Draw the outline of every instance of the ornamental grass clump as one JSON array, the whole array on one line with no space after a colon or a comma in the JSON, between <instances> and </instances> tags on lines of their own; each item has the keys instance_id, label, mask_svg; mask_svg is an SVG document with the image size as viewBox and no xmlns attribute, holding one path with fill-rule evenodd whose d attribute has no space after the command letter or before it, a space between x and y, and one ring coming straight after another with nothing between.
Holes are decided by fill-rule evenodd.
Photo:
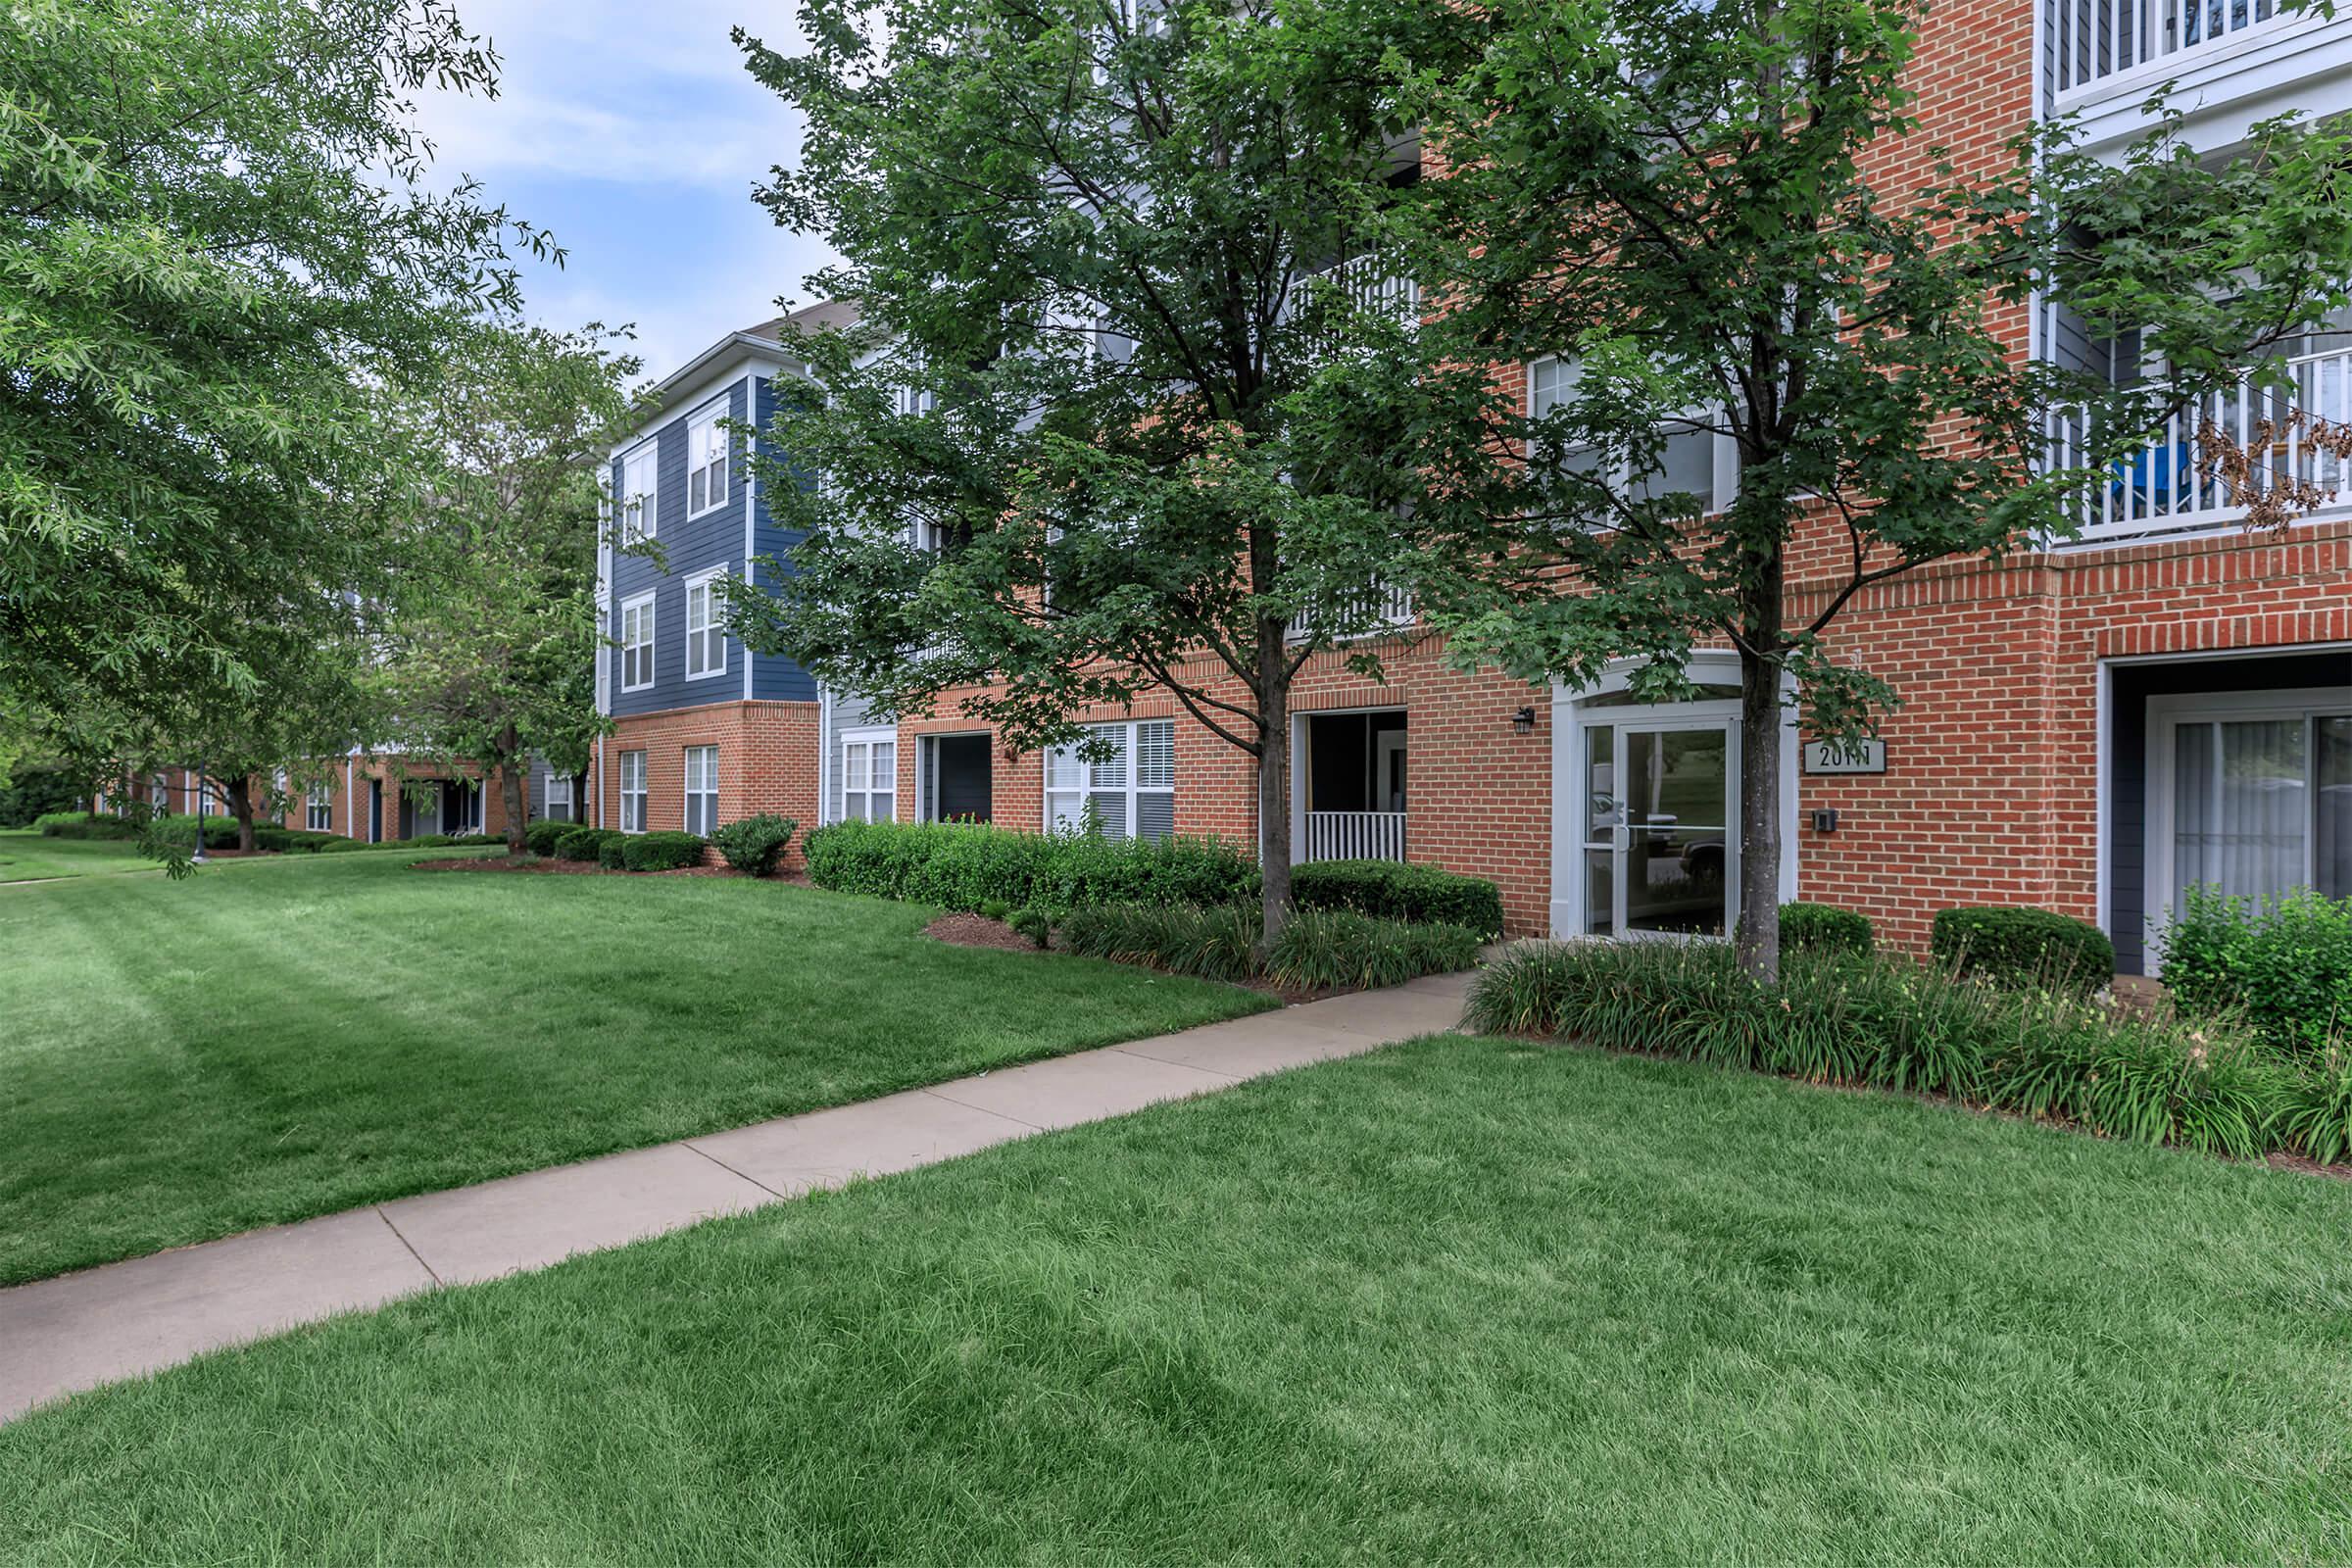
<instances>
[{"instance_id":1,"label":"ornamental grass clump","mask_svg":"<svg viewBox=\"0 0 2352 1568\"><path fill-rule=\"evenodd\" d=\"M2166 1017L2127 1016L2070 991L2002 989L1904 959L1806 950L1787 955L1778 986L1761 985L1740 973L1727 945L1586 943L1523 946L1483 970L1472 986L1468 1021L1474 1029L1544 1035L1823 1082L1936 1094L2039 1119L2064 1121L2108 1136L2245 1157L2282 1147L2309 1152L2352 1147L2352 1076L2305 1073L2243 1028Z\"/></svg>"}]
</instances>

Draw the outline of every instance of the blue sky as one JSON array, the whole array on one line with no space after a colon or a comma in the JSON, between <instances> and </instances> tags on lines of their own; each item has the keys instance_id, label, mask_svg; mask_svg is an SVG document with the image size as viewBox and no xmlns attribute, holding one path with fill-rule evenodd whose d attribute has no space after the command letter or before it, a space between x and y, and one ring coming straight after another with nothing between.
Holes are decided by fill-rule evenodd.
<instances>
[{"instance_id":1,"label":"blue sky","mask_svg":"<svg viewBox=\"0 0 2352 1568\"><path fill-rule=\"evenodd\" d=\"M727 34L735 23L781 48L797 38L789 7L751 0L664 0L658 6L604 0L461 0L466 25L490 36L502 58L502 88L496 100L431 94L418 105L418 124L437 145L436 181L463 172L481 178L491 199L552 231L571 252L564 269L533 267L523 280L529 316L551 326L635 322L649 374L662 375L724 333L772 317L777 295L811 304L802 278L831 257L821 240L780 230L749 194L771 165L794 161L800 129L797 116L750 77Z\"/></svg>"}]
</instances>

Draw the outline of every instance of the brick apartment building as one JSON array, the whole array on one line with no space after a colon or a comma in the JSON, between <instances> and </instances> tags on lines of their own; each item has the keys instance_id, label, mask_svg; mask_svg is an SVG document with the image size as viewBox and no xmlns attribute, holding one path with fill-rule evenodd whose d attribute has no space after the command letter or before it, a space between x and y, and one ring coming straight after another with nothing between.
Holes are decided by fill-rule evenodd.
<instances>
[{"instance_id":1,"label":"brick apartment building","mask_svg":"<svg viewBox=\"0 0 2352 1568\"><path fill-rule=\"evenodd\" d=\"M1377 684L1324 653L1303 671L1295 697L1293 840L1300 859L1371 855L1434 863L1499 882L1513 931L1560 935L1718 932L1742 874L1732 789L1740 746L1776 747L1785 778L1783 893L1867 911L1893 942L1918 947L1937 907L2029 903L2095 920L2112 935L2126 972L2149 969L2151 926L2192 882L2253 895L2305 884L2352 896L2352 486L2333 461L2306 450L2287 460L2343 498L2277 535L2247 535L2228 496L2193 473L2184 438L2154 442L2093 499L2081 538L2057 548L1951 563L1867 590L1835 625L1838 651L1892 680L1904 701L1862 764L1807 753L1796 734L1741 735L1730 658L1700 653L1690 671L1706 700L1667 708L1631 706L1621 672L1588 690L1545 689L1448 667L1400 601ZM604 591L612 638L599 691L613 723L593 785L599 821L628 829L696 827L769 808L803 820L975 818L1031 830L1093 815L1111 833L1255 835L1252 764L1162 698L1099 715L1115 760L1014 754L947 704L937 718L880 723L781 658L751 658L712 627L709 582L788 545L715 420L768 416L777 377L798 375L787 319L728 337L664 382L657 415L613 455L613 494L641 505L668 559L608 558ZM1912 74L1926 143L1990 159L2036 116L2078 113L2093 149L2117 150L2144 128L2139 105L2154 81L2175 77L2195 145L2219 153L2282 109L2339 109L2352 72L2352 19L2279 13L2252 0L1980 0L1934 11ZM2045 305L1999 318L2018 352L2129 375L2124 353ZM2352 323L2302 343L2290 362L2307 412L2352 418ZM1821 556L1809 581L1800 551L1789 596L1798 614L1828 591ZM1560 380L1550 361L1524 367L1526 396L1539 409Z\"/></svg>"}]
</instances>

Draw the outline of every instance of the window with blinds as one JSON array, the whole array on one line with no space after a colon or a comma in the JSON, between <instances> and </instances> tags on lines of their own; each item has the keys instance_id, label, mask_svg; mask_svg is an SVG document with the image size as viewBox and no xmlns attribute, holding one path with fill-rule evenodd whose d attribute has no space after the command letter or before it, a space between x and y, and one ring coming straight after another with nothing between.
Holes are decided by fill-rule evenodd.
<instances>
[{"instance_id":1,"label":"window with blinds","mask_svg":"<svg viewBox=\"0 0 2352 1568\"><path fill-rule=\"evenodd\" d=\"M1051 829L1097 832L1108 838L1162 839L1174 832L1173 789L1174 785L1173 721L1166 718L1089 726L1089 740L1054 749L1047 759L1046 819Z\"/></svg>"}]
</instances>

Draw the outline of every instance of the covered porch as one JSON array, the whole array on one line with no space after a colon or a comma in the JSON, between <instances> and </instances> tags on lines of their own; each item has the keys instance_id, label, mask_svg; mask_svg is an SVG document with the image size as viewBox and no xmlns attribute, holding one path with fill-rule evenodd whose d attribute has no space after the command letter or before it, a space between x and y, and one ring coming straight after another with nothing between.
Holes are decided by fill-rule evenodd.
<instances>
[{"instance_id":1,"label":"covered porch","mask_svg":"<svg viewBox=\"0 0 2352 1568\"><path fill-rule=\"evenodd\" d=\"M1363 858L1404 861L1407 857L1407 713L1402 708L1300 714L1295 718L1293 777L1295 858L1299 862Z\"/></svg>"}]
</instances>

